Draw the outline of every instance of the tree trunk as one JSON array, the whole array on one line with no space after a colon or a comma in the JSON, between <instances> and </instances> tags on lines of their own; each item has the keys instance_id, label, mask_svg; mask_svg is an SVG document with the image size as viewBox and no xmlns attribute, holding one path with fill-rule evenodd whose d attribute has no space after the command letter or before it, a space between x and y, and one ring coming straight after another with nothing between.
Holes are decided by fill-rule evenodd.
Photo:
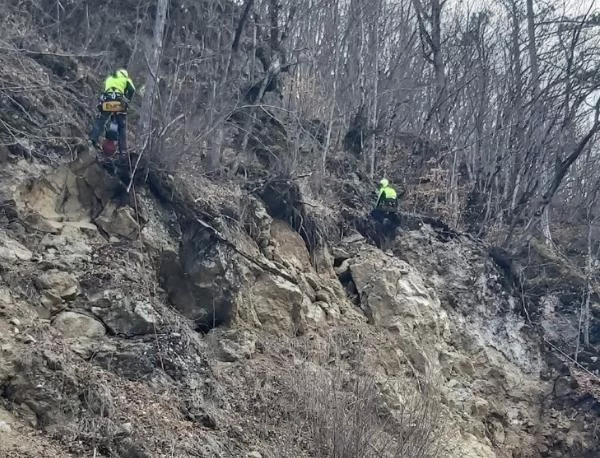
<instances>
[{"instance_id":1,"label":"tree trunk","mask_svg":"<svg viewBox=\"0 0 600 458\"><path fill-rule=\"evenodd\" d=\"M447 102L447 96L446 73L442 51L441 20L442 3L438 0L431 0L431 48L433 56L433 63L435 75L436 87L438 102L438 123L442 140L446 146L449 140Z\"/></svg>"},{"instance_id":2,"label":"tree trunk","mask_svg":"<svg viewBox=\"0 0 600 458\"><path fill-rule=\"evenodd\" d=\"M590 322L591 318L590 313L590 303L592 288L591 279L592 281L592 260L593 254L592 246L593 242L592 237L593 226L592 205L589 205L587 211L588 222L587 241L587 254L586 267L587 287L584 311L584 324L583 328L584 338L584 344L589 347L590 343Z\"/></svg>"},{"instance_id":3,"label":"tree trunk","mask_svg":"<svg viewBox=\"0 0 600 458\"><path fill-rule=\"evenodd\" d=\"M512 124L508 147L512 150L512 170L509 176L510 178L506 191L512 191L508 205L511 215L516 209L519 195L522 183L522 174L525 172L521 166L522 162L524 139L524 126L522 104L522 98L524 94L523 85L523 73L521 59L520 34L520 19L518 6L515 0L512 0L510 5L509 14L511 18L511 47L510 54L512 79L513 87L510 91L511 95L509 117L504 121Z\"/></svg>"},{"instance_id":4,"label":"tree trunk","mask_svg":"<svg viewBox=\"0 0 600 458\"><path fill-rule=\"evenodd\" d=\"M139 124L139 130L141 134L141 148L140 153L143 153L148 147L151 141L152 127L153 109L157 83L158 83L158 76L160 60L162 52L164 30L165 28L169 0L157 0L157 13L154 25L151 56L147 61L148 68Z\"/></svg>"},{"instance_id":5,"label":"tree trunk","mask_svg":"<svg viewBox=\"0 0 600 458\"><path fill-rule=\"evenodd\" d=\"M436 114L439 132L442 142L446 147L449 143L448 108L446 70L442 49L442 44L441 15L443 6L445 2L438 0L431 0L430 13L426 12L421 0L411 0L415 9L423 46L428 49L430 56L426 56L427 60L433 65L436 95L436 100L433 105L432 110L432 114ZM427 23L431 30L427 31Z\"/></svg>"},{"instance_id":6,"label":"tree trunk","mask_svg":"<svg viewBox=\"0 0 600 458\"><path fill-rule=\"evenodd\" d=\"M377 136L376 131L378 123L378 105L379 89L378 85L379 81L379 20L381 5L381 1L376 0L375 11L370 26L370 41L372 65L372 73L371 77L372 81L371 108L370 124L371 140L369 167L369 175L372 180L374 178L377 143Z\"/></svg>"},{"instance_id":7,"label":"tree trunk","mask_svg":"<svg viewBox=\"0 0 600 458\"><path fill-rule=\"evenodd\" d=\"M528 41L528 47L531 69L533 94L535 103L540 90L539 81L539 68L535 32L535 18L533 6L533 0L527 0L527 19Z\"/></svg>"},{"instance_id":8,"label":"tree trunk","mask_svg":"<svg viewBox=\"0 0 600 458\"><path fill-rule=\"evenodd\" d=\"M232 49L234 53L238 52L241 36L250 11L253 5L254 0L246 0L246 2L241 16L237 26L234 38L232 45Z\"/></svg>"},{"instance_id":9,"label":"tree trunk","mask_svg":"<svg viewBox=\"0 0 600 458\"><path fill-rule=\"evenodd\" d=\"M336 103L338 87L340 60L340 55L341 53L338 27L339 21L339 7L338 0L335 0L333 8L333 22L334 36L335 36L333 44L334 62L334 66L332 88L332 98L330 108L325 144L322 151L321 162L321 173L324 175L326 168L327 155L331 146L331 139L333 128L334 116L336 108Z\"/></svg>"},{"instance_id":10,"label":"tree trunk","mask_svg":"<svg viewBox=\"0 0 600 458\"><path fill-rule=\"evenodd\" d=\"M528 49L531 71L531 82L532 112L531 117L532 135L533 149L537 151L542 148L542 139L540 136L543 131L543 118L540 112L540 90L539 67L535 28L535 16L533 4L533 0L527 0L527 19ZM546 245L552 245L552 240L550 227L549 204L542 209L541 226L542 234ZM550 175L548 160L543 157L541 166L542 168L542 181L546 183Z\"/></svg>"}]
</instances>

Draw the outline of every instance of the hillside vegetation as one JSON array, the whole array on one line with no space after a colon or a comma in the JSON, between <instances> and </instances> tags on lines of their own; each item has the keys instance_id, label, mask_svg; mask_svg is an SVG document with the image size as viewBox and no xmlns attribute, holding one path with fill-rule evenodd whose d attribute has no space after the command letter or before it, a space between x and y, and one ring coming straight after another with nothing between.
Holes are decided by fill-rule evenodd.
<instances>
[{"instance_id":1,"label":"hillside vegetation","mask_svg":"<svg viewBox=\"0 0 600 458\"><path fill-rule=\"evenodd\" d=\"M598 14L591 1L577 10L534 0L499 0L479 8L431 0L370 1L204 0L51 1L7 0L0 10L0 456L213 457L594 457L599 453L600 299L598 277L597 133L600 128ZM127 68L139 89L129 110L130 157L109 161L86 144L104 76L119 67ZM401 192L401 228L391 233L369 218L377 181L385 175Z\"/></svg>"}]
</instances>

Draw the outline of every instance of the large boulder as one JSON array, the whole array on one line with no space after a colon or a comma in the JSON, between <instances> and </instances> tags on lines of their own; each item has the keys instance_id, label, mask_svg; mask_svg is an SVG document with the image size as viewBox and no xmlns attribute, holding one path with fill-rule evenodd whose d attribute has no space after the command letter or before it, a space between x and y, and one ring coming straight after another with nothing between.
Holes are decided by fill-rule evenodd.
<instances>
[{"instance_id":1,"label":"large boulder","mask_svg":"<svg viewBox=\"0 0 600 458\"><path fill-rule=\"evenodd\" d=\"M66 311L57 315L53 322L54 327L61 331L64 337L71 338L83 337L88 338L96 338L104 336L106 332L104 325L96 319L85 314L70 311Z\"/></svg>"},{"instance_id":2,"label":"large boulder","mask_svg":"<svg viewBox=\"0 0 600 458\"><path fill-rule=\"evenodd\" d=\"M88 205L92 204L91 199L96 198L100 206L105 206L110 202L115 200L124 203L129 201L124 184L116 177L109 174L102 168L98 162L95 161L90 163L82 162L80 166L74 165L71 166L71 171L78 178L79 192L81 202Z\"/></svg>"},{"instance_id":3,"label":"large boulder","mask_svg":"<svg viewBox=\"0 0 600 458\"><path fill-rule=\"evenodd\" d=\"M35 180L30 181L21 187L19 191L20 196L18 200L21 206L21 213L26 214L32 212L38 214L42 217L52 221L73 220L80 220L90 217L90 212L96 205L96 200L90 187L85 185L79 173L95 165L92 156L82 156L79 160L74 162L69 166L60 167Z\"/></svg>"},{"instance_id":4,"label":"large boulder","mask_svg":"<svg viewBox=\"0 0 600 458\"><path fill-rule=\"evenodd\" d=\"M24 214L31 212L38 214L47 219L56 221L60 221L63 217L58 212L58 206L63 194L64 187L67 177L68 169L64 167L56 170L36 180L28 182L21 187L17 201L20 206L20 212Z\"/></svg>"},{"instance_id":5,"label":"large boulder","mask_svg":"<svg viewBox=\"0 0 600 458\"><path fill-rule=\"evenodd\" d=\"M234 362L239 360L250 359L254 354L256 350L256 336L252 333L248 331L239 329L232 329L216 335L219 350L217 356L221 361L230 362Z\"/></svg>"},{"instance_id":6,"label":"large boulder","mask_svg":"<svg viewBox=\"0 0 600 458\"><path fill-rule=\"evenodd\" d=\"M304 297L298 286L284 279L273 274L263 273L256 276L250 287L246 297L247 303L254 313L259 324L266 330L273 332L296 333L300 324L300 313Z\"/></svg>"},{"instance_id":7,"label":"large boulder","mask_svg":"<svg viewBox=\"0 0 600 458\"><path fill-rule=\"evenodd\" d=\"M330 304L323 302L313 302L306 296L304 296L301 304L302 322L311 327L316 328L323 326L327 321L331 308Z\"/></svg>"},{"instance_id":8,"label":"large boulder","mask_svg":"<svg viewBox=\"0 0 600 458\"><path fill-rule=\"evenodd\" d=\"M234 302L233 298L240 285L238 275L234 266L241 262L230 247L220 243L214 239L211 233L200 225L193 224L183 234L178 254L167 250L161 255L160 278L162 287L167 291L169 300L175 308L188 318L194 320L200 328L206 330L222 324L229 323L234 314Z\"/></svg>"},{"instance_id":9,"label":"large boulder","mask_svg":"<svg viewBox=\"0 0 600 458\"><path fill-rule=\"evenodd\" d=\"M146 378L154 373L158 358L155 346L151 343L131 341L119 341L114 345L110 346L106 345L95 348L92 358L92 362L125 378L131 380L140 380Z\"/></svg>"},{"instance_id":10,"label":"large boulder","mask_svg":"<svg viewBox=\"0 0 600 458\"><path fill-rule=\"evenodd\" d=\"M140 225L137 221L131 208L124 206L118 207L116 203L112 202L108 202L104 207L101 213L94 221L100 227L108 234L117 236L132 240L136 239L140 233Z\"/></svg>"},{"instance_id":11,"label":"large boulder","mask_svg":"<svg viewBox=\"0 0 600 458\"><path fill-rule=\"evenodd\" d=\"M56 222L75 221L88 221L96 219L99 226L110 235L116 235L127 238L133 238L138 235L140 229L136 220L132 215L132 210L128 208L129 198L124 185L120 180L105 171L92 154L81 154L78 159L67 166L60 167L40 178L28 182L19 188L20 213L30 227L49 233L59 233L63 226Z\"/></svg>"},{"instance_id":12,"label":"large boulder","mask_svg":"<svg viewBox=\"0 0 600 458\"><path fill-rule=\"evenodd\" d=\"M10 262L21 261L27 261L32 260L33 254L30 250L25 247L20 243L10 238L3 233L0 233L0 261L6 261Z\"/></svg>"},{"instance_id":13,"label":"large boulder","mask_svg":"<svg viewBox=\"0 0 600 458\"><path fill-rule=\"evenodd\" d=\"M126 297L119 291L106 290L100 296L90 297L91 310L106 326L112 334L129 337L150 334L156 331L156 327L159 323L159 317L150 303L144 298Z\"/></svg>"},{"instance_id":14,"label":"large boulder","mask_svg":"<svg viewBox=\"0 0 600 458\"><path fill-rule=\"evenodd\" d=\"M371 324L391 330L397 343L396 356L409 362L411 368L421 374L429 374L439 369L438 352L433 343L442 340L447 327L447 317L436 296L425 288L417 273L402 261L378 257L372 258L368 254L366 258L359 257L354 264L350 263L350 271L360 297L360 305Z\"/></svg>"},{"instance_id":15,"label":"large boulder","mask_svg":"<svg viewBox=\"0 0 600 458\"><path fill-rule=\"evenodd\" d=\"M427 288L418 272L405 262L392 257L382 256L373 251L366 250L347 264L353 281L360 296L361 306L372 323L381 326L397 331L400 336L410 339L415 336L431 335L432 330L438 337L447 331L447 313L442 309L439 299L434 292Z\"/></svg>"},{"instance_id":16,"label":"large boulder","mask_svg":"<svg viewBox=\"0 0 600 458\"><path fill-rule=\"evenodd\" d=\"M274 259L287 267L292 267L299 271L304 271L310 269L311 265L308 251L305 243L301 236L295 231L285 222L276 219L272 221L270 229L271 238L274 246Z\"/></svg>"},{"instance_id":17,"label":"large boulder","mask_svg":"<svg viewBox=\"0 0 600 458\"><path fill-rule=\"evenodd\" d=\"M38 276L35 280L35 284L39 290L47 292L53 296L66 300L75 298L79 291L79 285L77 279L71 274L53 269Z\"/></svg>"},{"instance_id":18,"label":"large boulder","mask_svg":"<svg viewBox=\"0 0 600 458\"><path fill-rule=\"evenodd\" d=\"M23 221L29 228L39 232L53 234L59 234L64 227L63 223L46 218L40 214L35 211L32 211L23 217Z\"/></svg>"},{"instance_id":19,"label":"large boulder","mask_svg":"<svg viewBox=\"0 0 600 458\"><path fill-rule=\"evenodd\" d=\"M160 271L161 286L167 291L170 302L185 316L195 321L199 328L206 330L224 324L229 324L235 316L243 322L277 333L292 334L302 333L307 326L317 327L340 315L339 308L335 303L336 295L332 288L328 289L311 267L308 252L302 238L285 223L273 220L271 231L277 238L273 240L273 262L263 257L258 250L254 251L244 245L247 240L236 240L236 245L249 254L242 256L228 244L219 239L200 225L193 225L184 231L179 253L167 250L162 253Z\"/></svg>"}]
</instances>

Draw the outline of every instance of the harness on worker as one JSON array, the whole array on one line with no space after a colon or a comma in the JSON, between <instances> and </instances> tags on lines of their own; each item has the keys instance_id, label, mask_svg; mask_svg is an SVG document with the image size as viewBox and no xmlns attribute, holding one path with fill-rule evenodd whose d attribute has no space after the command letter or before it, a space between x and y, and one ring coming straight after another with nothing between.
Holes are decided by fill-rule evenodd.
<instances>
[{"instance_id":1,"label":"harness on worker","mask_svg":"<svg viewBox=\"0 0 600 458\"><path fill-rule=\"evenodd\" d=\"M397 199L391 199L381 198L377 206L377 208L383 211L390 212L395 212L398 210L398 206Z\"/></svg>"},{"instance_id":2,"label":"harness on worker","mask_svg":"<svg viewBox=\"0 0 600 458\"><path fill-rule=\"evenodd\" d=\"M126 111L126 107L124 103L124 95L120 92L112 88L103 93L101 97L101 109L103 112L118 113L122 113Z\"/></svg>"}]
</instances>

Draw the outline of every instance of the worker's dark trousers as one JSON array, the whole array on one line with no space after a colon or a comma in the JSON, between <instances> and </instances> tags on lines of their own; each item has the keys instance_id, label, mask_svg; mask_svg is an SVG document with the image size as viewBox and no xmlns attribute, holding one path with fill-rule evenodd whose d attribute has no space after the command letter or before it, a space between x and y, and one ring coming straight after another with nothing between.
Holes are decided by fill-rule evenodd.
<instances>
[{"instance_id":1,"label":"worker's dark trousers","mask_svg":"<svg viewBox=\"0 0 600 458\"><path fill-rule=\"evenodd\" d=\"M371 216L380 223L384 223L385 219L389 220L392 224L396 226L400 224L398 215L394 212L386 210L382 208L376 208L371 212Z\"/></svg>"},{"instance_id":2,"label":"worker's dark trousers","mask_svg":"<svg viewBox=\"0 0 600 458\"><path fill-rule=\"evenodd\" d=\"M118 114L116 117L118 126L119 142L119 149L120 153L127 153L127 123L125 114ZM111 113L109 112L100 112L97 117L92 131L89 138L95 143L97 143L101 133L102 133L106 126L106 124L110 117Z\"/></svg>"}]
</instances>

